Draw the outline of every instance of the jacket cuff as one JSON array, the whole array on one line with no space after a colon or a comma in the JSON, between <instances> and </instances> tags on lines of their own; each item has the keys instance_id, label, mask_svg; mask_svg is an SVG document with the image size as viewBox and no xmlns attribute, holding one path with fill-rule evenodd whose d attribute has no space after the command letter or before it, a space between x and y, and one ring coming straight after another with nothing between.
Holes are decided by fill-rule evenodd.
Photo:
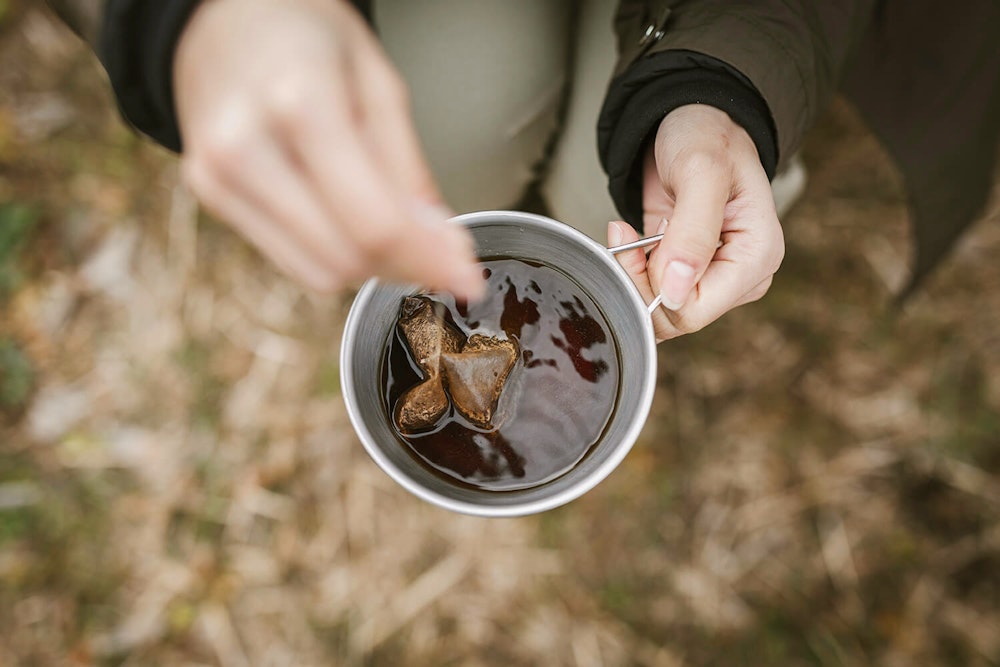
<instances>
[{"instance_id":1,"label":"jacket cuff","mask_svg":"<svg viewBox=\"0 0 1000 667\"><path fill-rule=\"evenodd\" d=\"M108 73L122 115L136 129L172 151L181 152L182 144L174 103L173 82L173 62L176 45L187 22L201 0L108 0L97 49L98 55ZM366 18L370 18L370 1L354 0L354 4Z\"/></svg>"},{"instance_id":2,"label":"jacket cuff","mask_svg":"<svg viewBox=\"0 0 1000 667\"><path fill-rule=\"evenodd\" d=\"M620 214L642 234L643 220L642 185L643 151L662 120L670 111L688 104L707 104L724 111L747 132L755 144L763 167L769 179L773 178L778 160L777 135L770 111L762 96L742 74L723 62L702 54L686 51L664 51L648 57L612 81L598 124L598 141L602 164L608 176L609 192Z\"/></svg>"},{"instance_id":3,"label":"jacket cuff","mask_svg":"<svg viewBox=\"0 0 1000 667\"><path fill-rule=\"evenodd\" d=\"M173 57L176 44L188 19L200 0L160 0L156 2L141 0L108 0L98 48L98 55L107 71L116 95L121 113L131 125L167 148L179 152L182 147L174 106L173 85Z\"/></svg>"}]
</instances>

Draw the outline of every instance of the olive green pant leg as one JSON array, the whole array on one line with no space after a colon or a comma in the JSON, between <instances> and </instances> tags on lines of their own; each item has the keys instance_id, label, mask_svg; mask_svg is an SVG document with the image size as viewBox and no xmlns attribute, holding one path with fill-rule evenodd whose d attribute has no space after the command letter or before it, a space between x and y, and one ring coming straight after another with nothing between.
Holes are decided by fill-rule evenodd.
<instances>
[{"instance_id":1,"label":"olive green pant leg","mask_svg":"<svg viewBox=\"0 0 1000 667\"><path fill-rule=\"evenodd\" d=\"M511 207L520 199L556 128L559 107L565 91L571 10L569 0L378 0L375 4L375 23L387 52L409 85L414 119L429 162L449 205L458 212Z\"/></svg>"},{"instance_id":2,"label":"olive green pant leg","mask_svg":"<svg viewBox=\"0 0 1000 667\"><path fill-rule=\"evenodd\" d=\"M601 167L597 148L596 123L615 61L615 40L612 23L617 0L583 0L581 4L573 76L564 127L543 187L543 193L555 217L583 231L602 243L606 242L607 221L620 218L607 191L607 179Z\"/></svg>"},{"instance_id":3,"label":"olive green pant leg","mask_svg":"<svg viewBox=\"0 0 1000 667\"><path fill-rule=\"evenodd\" d=\"M567 60L573 30L570 0L379 0L375 5L378 30L387 51L410 86L414 118L429 161L448 202L457 212L512 207L521 197L557 128L559 107L566 92L567 72L573 72L564 124L541 188L553 216L604 242L607 222L619 217L608 194L596 147L596 122L616 56L612 20L617 0L581 0L575 62L571 69ZM801 195L806 177L798 160L773 183L780 216Z\"/></svg>"}]
</instances>

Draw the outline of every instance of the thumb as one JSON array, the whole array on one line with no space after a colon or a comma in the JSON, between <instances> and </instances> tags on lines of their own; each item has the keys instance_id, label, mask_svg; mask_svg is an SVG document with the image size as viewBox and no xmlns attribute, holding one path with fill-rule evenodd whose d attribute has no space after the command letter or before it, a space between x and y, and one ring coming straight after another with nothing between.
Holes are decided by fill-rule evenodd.
<instances>
[{"instance_id":1,"label":"thumb","mask_svg":"<svg viewBox=\"0 0 1000 667\"><path fill-rule=\"evenodd\" d=\"M664 235L660 243L650 256L648 264L652 284L662 297L663 305L672 310L679 310L685 303L715 254L722 229L724 213L730 191L728 180L714 169L685 170L687 175L663 186L674 191L676 199L672 218L662 231Z\"/></svg>"}]
</instances>

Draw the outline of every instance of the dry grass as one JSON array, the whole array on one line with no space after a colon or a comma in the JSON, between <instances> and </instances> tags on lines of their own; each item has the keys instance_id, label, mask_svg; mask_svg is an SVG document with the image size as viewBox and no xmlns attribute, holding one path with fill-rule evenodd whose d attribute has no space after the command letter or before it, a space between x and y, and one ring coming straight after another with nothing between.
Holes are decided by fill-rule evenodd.
<instances>
[{"instance_id":1,"label":"dry grass","mask_svg":"<svg viewBox=\"0 0 1000 667\"><path fill-rule=\"evenodd\" d=\"M872 139L841 106L812 135L806 153L811 180L807 196L786 221L789 255L771 295L698 334L661 346L659 386L653 414L636 449L608 482L572 505L536 518L487 522L427 507L396 487L365 456L347 423L337 381L337 351L348 298L316 298L276 274L228 230L199 217L192 199L178 186L174 159L132 137L118 122L97 67L76 42L37 8L0 5L0 665L759 665L992 665L1000 663L1000 256L996 207L917 298L898 314L886 307L906 268L906 215L896 177Z\"/></svg>"}]
</instances>

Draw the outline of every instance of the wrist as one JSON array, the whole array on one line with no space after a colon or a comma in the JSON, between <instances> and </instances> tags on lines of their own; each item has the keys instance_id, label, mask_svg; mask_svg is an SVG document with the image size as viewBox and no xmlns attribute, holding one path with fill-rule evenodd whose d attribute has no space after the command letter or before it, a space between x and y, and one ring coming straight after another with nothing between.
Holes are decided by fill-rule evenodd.
<instances>
[{"instance_id":1,"label":"wrist","mask_svg":"<svg viewBox=\"0 0 1000 667\"><path fill-rule=\"evenodd\" d=\"M668 113L663 119L658 127L653 149L659 154L663 150L676 146L680 152L683 145L683 152L707 154L721 159L728 156L752 158L756 163L760 162L757 146L748 132L725 111L710 105L696 103L681 106Z\"/></svg>"}]
</instances>

